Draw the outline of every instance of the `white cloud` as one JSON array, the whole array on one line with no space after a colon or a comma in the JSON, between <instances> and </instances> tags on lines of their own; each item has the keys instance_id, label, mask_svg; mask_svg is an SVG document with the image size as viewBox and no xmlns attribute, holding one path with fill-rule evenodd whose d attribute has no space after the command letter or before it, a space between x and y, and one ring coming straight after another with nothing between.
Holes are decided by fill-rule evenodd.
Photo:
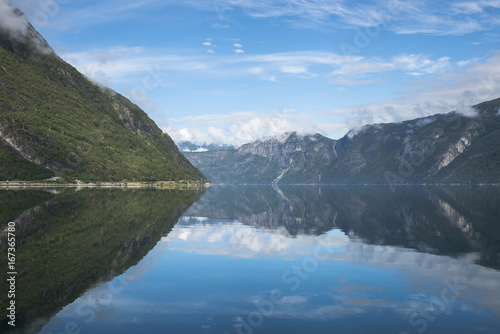
<instances>
[{"instance_id":1,"label":"white cloud","mask_svg":"<svg viewBox=\"0 0 500 334\"><path fill-rule=\"evenodd\" d=\"M177 131L176 131L178 135L178 141L193 141L195 140L193 135L191 133L188 128L184 128ZM173 133L169 131L168 132L170 133L171 137ZM197 142L199 142L198 140Z\"/></svg>"},{"instance_id":2,"label":"white cloud","mask_svg":"<svg viewBox=\"0 0 500 334\"><path fill-rule=\"evenodd\" d=\"M43 38L36 33L29 29L30 25L28 18L7 0L0 0L0 32L5 33L11 38L18 41L23 42L29 41L34 43L34 44L40 52L47 54L52 54L53 51Z\"/></svg>"},{"instance_id":3,"label":"white cloud","mask_svg":"<svg viewBox=\"0 0 500 334\"><path fill-rule=\"evenodd\" d=\"M281 67L281 72L289 74L296 74L307 73L307 68L304 66L285 66Z\"/></svg>"},{"instance_id":4,"label":"white cloud","mask_svg":"<svg viewBox=\"0 0 500 334\"><path fill-rule=\"evenodd\" d=\"M203 43L202 44L202 45L207 46L212 46L212 43L208 41Z\"/></svg>"},{"instance_id":5,"label":"white cloud","mask_svg":"<svg viewBox=\"0 0 500 334\"><path fill-rule=\"evenodd\" d=\"M238 146L271 135L279 135L286 132L297 131L301 133L319 133L326 134L334 132L339 133L343 133L347 132L347 127L343 124L338 124L312 121L309 116L301 114L297 111L291 112L285 110L281 113L273 112L266 113L252 112L235 112L227 114L221 114L205 115L194 117L187 117L179 119L169 119L169 125L163 128L176 142L186 140L199 144L208 143L228 144ZM207 129L207 124L211 127Z\"/></svg>"},{"instance_id":6,"label":"white cloud","mask_svg":"<svg viewBox=\"0 0 500 334\"><path fill-rule=\"evenodd\" d=\"M408 88L398 92L401 97L388 101L346 108L336 108L332 110L324 111L324 115L338 116L343 115L346 119L346 123L349 128L358 128L366 124L396 122L432 115L438 113L447 113L455 110L467 115L472 115L470 106L499 97L500 87L500 52L482 63L477 62L465 69L460 68L454 71L445 71L441 73L435 74L432 81L426 81L424 86L420 81L414 83ZM432 69L433 65L427 68ZM410 61L405 63L414 63Z\"/></svg>"},{"instance_id":7,"label":"white cloud","mask_svg":"<svg viewBox=\"0 0 500 334\"><path fill-rule=\"evenodd\" d=\"M28 22L27 18L19 13L15 12L15 7L10 4L8 0L0 0L0 29L4 30L14 38L22 38L26 35L28 26Z\"/></svg>"},{"instance_id":8,"label":"white cloud","mask_svg":"<svg viewBox=\"0 0 500 334\"><path fill-rule=\"evenodd\" d=\"M241 54L245 53L245 51L241 49L233 49L233 52L236 54Z\"/></svg>"},{"instance_id":9,"label":"white cloud","mask_svg":"<svg viewBox=\"0 0 500 334\"><path fill-rule=\"evenodd\" d=\"M209 136L213 139L214 142L223 143L225 139L224 130L220 128L216 128L212 126L210 126L207 131Z\"/></svg>"},{"instance_id":10,"label":"white cloud","mask_svg":"<svg viewBox=\"0 0 500 334\"><path fill-rule=\"evenodd\" d=\"M207 71L211 68L207 59L200 56L196 57L176 50L175 53L165 49L145 49L141 47L111 47L106 49L96 49L80 52L62 53L60 57L74 66L82 73L95 82L99 84L117 89L118 86L122 88L122 92L133 90L148 91L169 85L168 78L171 73L183 73Z\"/></svg>"},{"instance_id":11,"label":"white cloud","mask_svg":"<svg viewBox=\"0 0 500 334\"><path fill-rule=\"evenodd\" d=\"M302 78L313 78L319 75L309 72L309 68L314 68L314 72L319 73L324 73L323 76L328 76L328 73L342 64L350 64L354 62L360 61L364 58L357 56L342 56L334 53L322 51L302 51L300 52L291 52L275 53L255 55L242 55L237 58L224 60L224 64L227 69L227 64L233 64L233 66L239 66L239 64L253 64L254 66L246 69L245 72L256 75L263 80L276 81L278 75L283 73L291 75L295 75Z\"/></svg>"},{"instance_id":12,"label":"white cloud","mask_svg":"<svg viewBox=\"0 0 500 334\"><path fill-rule=\"evenodd\" d=\"M309 51L287 52L254 55L250 55L243 58L239 61L275 64L282 66L287 65L297 65L301 64L305 67L307 64L328 65L334 66L354 62L359 62L365 58L358 56L345 56L330 52L318 50L311 50Z\"/></svg>"},{"instance_id":13,"label":"white cloud","mask_svg":"<svg viewBox=\"0 0 500 334\"><path fill-rule=\"evenodd\" d=\"M252 74L261 74L265 71L260 67L254 67L247 70Z\"/></svg>"},{"instance_id":14,"label":"white cloud","mask_svg":"<svg viewBox=\"0 0 500 334\"><path fill-rule=\"evenodd\" d=\"M481 13L483 10L480 4L476 2L464 2L460 3L457 3L452 6L453 9L456 14L474 14Z\"/></svg>"},{"instance_id":15,"label":"white cloud","mask_svg":"<svg viewBox=\"0 0 500 334\"><path fill-rule=\"evenodd\" d=\"M251 74L255 75L260 79L265 81L276 82L276 80L277 82L276 75L272 75L268 73L266 73L264 69L261 67L260 67L256 66L258 67L254 67L247 69L247 72Z\"/></svg>"},{"instance_id":16,"label":"white cloud","mask_svg":"<svg viewBox=\"0 0 500 334\"><path fill-rule=\"evenodd\" d=\"M496 0L485 0L481 1L475 1L461 2L452 4L453 11L457 14L466 14L470 15L473 14L484 13L487 8L500 8L500 1Z\"/></svg>"},{"instance_id":17,"label":"white cloud","mask_svg":"<svg viewBox=\"0 0 500 334\"><path fill-rule=\"evenodd\" d=\"M196 150L185 150L185 152L192 152L197 153L206 152L210 151L206 148L199 147L201 148L197 148Z\"/></svg>"},{"instance_id":18,"label":"white cloud","mask_svg":"<svg viewBox=\"0 0 500 334\"><path fill-rule=\"evenodd\" d=\"M233 47L237 48L241 48L244 46L240 45L242 44L237 43L233 44Z\"/></svg>"},{"instance_id":19,"label":"white cloud","mask_svg":"<svg viewBox=\"0 0 500 334\"><path fill-rule=\"evenodd\" d=\"M421 54L403 54L387 60L375 58L371 59L363 59L360 61L353 61L342 66L338 69L333 71L332 74L337 75L356 75L374 73L380 73L392 71L402 71L412 75L435 74L449 69L451 65L448 57L442 57L435 60L430 59L429 56Z\"/></svg>"},{"instance_id":20,"label":"white cloud","mask_svg":"<svg viewBox=\"0 0 500 334\"><path fill-rule=\"evenodd\" d=\"M404 55L393 58L392 62L394 67L401 69L405 71L415 73L430 74L441 72L446 69L450 66L449 57L442 57L436 60L430 60L427 56L420 54L412 54L408 55Z\"/></svg>"}]
</instances>

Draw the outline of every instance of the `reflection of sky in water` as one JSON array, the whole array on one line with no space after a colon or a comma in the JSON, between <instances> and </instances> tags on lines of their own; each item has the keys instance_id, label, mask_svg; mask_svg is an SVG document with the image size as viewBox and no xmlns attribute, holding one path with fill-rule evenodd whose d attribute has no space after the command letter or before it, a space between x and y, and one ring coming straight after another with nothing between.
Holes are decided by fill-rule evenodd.
<instances>
[{"instance_id":1,"label":"reflection of sky in water","mask_svg":"<svg viewBox=\"0 0 500 334\"><path fill-rule=\"evenodd\" d=\"M291 238L285 230L261 230L235 222L192 217L183 217L169 235L163 238L141 262L113 281L96 286L63 310L44 327L43 333L68 332L67 328L87 333L226 333L302 333L306 331L317 333L401 333L445 333L451 330L455 333L498 333L500 312L500 275L497 271L475 265L473 255L459 259L422 253L398 247L368 245L358 240L349 238L338 229L321 235L299 235Z\"/></svg>"}]
</instances>

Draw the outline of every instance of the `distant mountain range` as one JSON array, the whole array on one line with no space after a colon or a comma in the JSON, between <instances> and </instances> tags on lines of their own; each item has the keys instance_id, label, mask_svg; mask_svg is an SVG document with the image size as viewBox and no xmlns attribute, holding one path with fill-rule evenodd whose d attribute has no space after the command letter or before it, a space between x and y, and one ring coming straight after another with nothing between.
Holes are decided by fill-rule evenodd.
<instances>
[{"instance_id":1,"label":"distant mountain range","mask_svg":"<svg viewBox=\"0 0 500 334\"><path fill-rule=\"evenodd\" d=\"M203 172L205 176L215 184L408 184L435 183L500 183L500 98L474 106L477 112L476 117L468 117L454 112L436 115L398 123L368 125L359 130L350 132L338 140L329 139L319 134L309 135L301 135L295 132L260 139L232 150L185 153L186 157Z\"/></svg>"},{"instance_id":2,"label":"distant mountain range","mask_svg":"<svg viewBox=\"0 0 500 334\"><path fill-rule=\"evenodd\" d=\"M19 10L11 6L12 18L26 25L24 32L15 34L0 23L0 180L41 180L57 175L68 181L76 179L84 181L118 181L201 180L206 178L181 153L170 137L161 130L140 108L118 93L93 83L71 66L58 57L43 38L33 27Z\"/></svg>"}]
</instances>

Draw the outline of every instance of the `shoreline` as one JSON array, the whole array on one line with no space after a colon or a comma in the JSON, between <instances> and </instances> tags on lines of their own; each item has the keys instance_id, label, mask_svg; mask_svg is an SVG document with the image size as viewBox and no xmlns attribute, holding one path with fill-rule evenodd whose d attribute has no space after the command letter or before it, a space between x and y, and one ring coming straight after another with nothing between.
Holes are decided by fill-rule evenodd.
<instances>
[{"instance_id":1,"label":"shoreline","mask_svg":"<svg viewBox=\"0 0 500 334\"><path fill-rule=\"evenodd\" d=\"M435 183L413 184L395 184L391 185L383 184L277 184L213 184L209 182L193 182L185 181L185 183L180 183L173 181L143 182L103 182L81 183L54 183L35 181L0 181L0 189L19 188L132 188L130 189L139 188L209 188L213 186L294 186L391 186L396 187L419 186L500 186L498 183L473 183L469 184L453 183Z\"/></svg>"},{"instance_id":2,"label":"shoreline","mask_svg":"<svg viewBox=\"0 0 500 334\"><path fill-rule=\"evenodd\" d=\"M144 183L140 182L106 182L84 183L47 183L41 182L18 181L14 182L0 182L0 189L5 188L208 188L212 186L212 184L207 182L188 182L184 183L170 182L169 181Z\"/></svg>"}]
</instances>

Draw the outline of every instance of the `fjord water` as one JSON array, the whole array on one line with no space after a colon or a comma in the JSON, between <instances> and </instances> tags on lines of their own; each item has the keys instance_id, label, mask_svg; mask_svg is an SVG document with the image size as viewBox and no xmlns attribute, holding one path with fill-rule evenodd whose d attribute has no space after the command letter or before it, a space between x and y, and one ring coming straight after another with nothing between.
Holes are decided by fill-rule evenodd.
<instances>
[{"instance_id":1,"label":"fjord water","mask_svg":"<svg viewBox=\"0 0 500 334\"><path fill-rule=\"evenodd\" d=\"M0 222L15 221L19 229L18 260L21 266L18 277L19 333L394 333L500 333L500 189L496 187L358 187L267 186L213 187L205 192L197 190L85 190L54 193L42 191L3 191ZM5 301L2 287L2 310Z\"/></svg>"}]
</instances>

